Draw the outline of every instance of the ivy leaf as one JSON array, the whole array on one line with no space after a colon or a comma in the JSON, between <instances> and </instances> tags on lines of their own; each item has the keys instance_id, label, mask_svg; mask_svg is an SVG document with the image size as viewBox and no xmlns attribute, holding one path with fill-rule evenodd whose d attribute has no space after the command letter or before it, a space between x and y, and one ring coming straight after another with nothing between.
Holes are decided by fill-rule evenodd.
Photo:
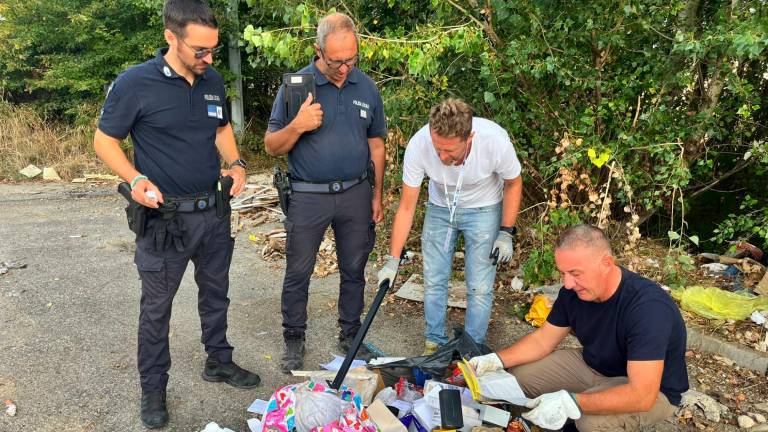
<instances>
[{"instance_id":1,"label":"ivy leaf","mask_svg":"<svg viewBox=\"0 0 768 432\"><path fill-rule=\"evenodd\" d=\"M602 151L599 157L598 157L596 152L594 148L589 148L587 153L590 160L594 165L600 168L609 160L611 155L611 150Z\"/></svg>"},{"instance_id":2,"label":"ivy leaf","mask_svg":"<svg viewBox=\"0 0 768 432\"><path fill-rule=\"evenodd\" d=\"M699 237L694 235L689 237L689 240L697 246L699 246Z\"/></svg>"},{"instance_id":3,"label":"ivy leaf","mask_svg":"<svg viewBox=\"0 0 768 432\"><path fill-rule=\"evenodd\" d=\"M424 67L425 61L423 50L416 48L410 56L408 60L409 73L415 75L419 75Z\"/></svg>"},{"instance_id":4,"label":"ivy leaf","mask_svg":"<svg viewBox=\"0 0 768 432\"><path fill-rule=\"evenodd\" d=\"M496 98L494 94L490 92L486 91L484 93L484 101L487 103L492 103L496 101Z\"/></svg>"},{"instance_id":5,"label":"ivy leaf","mask_svg":"<svg viewBox=\"0 0 768 432\"><path fill-rule=\"evenodd\" d=\"M680 235L677 232L673 231L668 231L667 236L668 234L669 239L673 241L678 240L680 239Z\"/></svg>"}]
</instances>

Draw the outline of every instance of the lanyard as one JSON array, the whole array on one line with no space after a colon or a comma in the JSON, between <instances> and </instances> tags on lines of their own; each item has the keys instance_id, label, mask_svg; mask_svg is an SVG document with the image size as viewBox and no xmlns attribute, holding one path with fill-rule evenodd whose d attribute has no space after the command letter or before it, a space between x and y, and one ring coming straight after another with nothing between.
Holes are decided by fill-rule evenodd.
<instances>
[{"instance_id":1,"label":"lanyard","mask_svg":"<svg viewBox=\"0 0 768 432\"><path fill-rule=\"evenodd\" d=\"M449 210L449 225L443 247L445 252L449 252L453 229L453 223L458 205L462 187L466 161L468 157L467 151L468 153L471 144L468 144L467 148L465 148L464 159L462 162L453 197L451 201L448 189L447 182L445 174L445 170L442 170L443 182L446 204Z\"/></svg>"},{"instance_id":2,"label":"lanyard","mask_svg":"<svg viewBox=\"0 0 768 432\"><path fill-rule=\"evenodd\" d=\"M465 165L466 164L462 163L459 175L453 196L453 200L451 200L448 190L447 182L445 176L445 171L443 171L444 189L445 196L447 205L449 210L449 223L453 223L454 218L458 204L463 182L463 180Z\"/></svg>"},{"instance_id":3,"label":"lanyard","mask_svg":"<svg viewBox=\"0 0 768 432\"><path fill-rule=\"evenodd\" d=\"M449 252L451 239L452 238L453 224L454 217L457 209L460 195L463 182L463 178L465 165L462 163L459 174L452 201L451 200L448 191L447 182L445 176L445 172L443 170L444 190L446 201L449 211L449 225L444 242L443 249L445 252Z\"/></svg>"}]
</instances>

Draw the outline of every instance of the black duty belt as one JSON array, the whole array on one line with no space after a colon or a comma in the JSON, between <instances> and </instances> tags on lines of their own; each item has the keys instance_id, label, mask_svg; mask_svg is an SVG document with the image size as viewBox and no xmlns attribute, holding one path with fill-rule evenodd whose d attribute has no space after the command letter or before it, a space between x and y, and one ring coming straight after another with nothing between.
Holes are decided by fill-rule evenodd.
<instances>
[{"instance_id":1,"label":"black duty belt","mask_svg":"<svg viewBox=\"0 0 768 432\"><path fill-rule=\"evenodd\" d=\"M171 207L178 212L189 212L202 211L213 208L215 207L216 201L214 193L209 195L204 195L196 197L168 198L165 203L165 206Z\"/></svg>"},{"instance_id":2,"label":"black duty belt","mask_svg":"<svg viewBox=\"0 0 768 432\"><path fill-rule=\"evenodd\" d=\"M340 193L353 187L359 184L367 179L367 172L360 177L355 179L334 181L326 183L318 182L308 182L291 179L291 188L293 192L318 193L333 194Z\"/></svg>"}]
</instances>

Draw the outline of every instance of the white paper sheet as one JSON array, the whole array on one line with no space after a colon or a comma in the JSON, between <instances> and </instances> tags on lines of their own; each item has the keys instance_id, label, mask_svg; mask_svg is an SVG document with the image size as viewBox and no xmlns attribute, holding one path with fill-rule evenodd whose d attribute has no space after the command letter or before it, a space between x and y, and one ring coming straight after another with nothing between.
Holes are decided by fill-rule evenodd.
<instances>
[{"instance_id":1,"label":"white paper sheet","mask_svg":"<svg viewBox=\"0 0 768 432\"><path fill-rule=\"evenodd\" d=\"M262 423L259 419L255 418L251 418L247 420L248 425L251 432L261 432L263 427Z\"/></svg>"},{"instance_id":2,"label":"white paper sheet","mask_svg":"<svg viewBox=\"0 0 768 432\"><path fill-rule=\"evenodd\" d=\"M252 404L248 407L247 411L253 413L260 415L263 415L267 409L268 401L263 400L259 399L257 399L252 402Z\"/></svg>"},{"instance_id":3,"label":"white paper sheet","mask_svg":"<svg viewBox=\"0 0 768 432\"><path fill-rule=\"evenodd\" d=\"M516 405L525 405L529 400L525 395L516 378L511 374L503 370L486 373L478 377L478 381L481 395L489 399L499 400L503 400Z\"/></svg>"},{"instance_id":4,"label":"white paper sheet","mask_svg":"<svg viewBox=\"0 0 768 432\"><path fill-rule=\"evenodd\" d=\"M320 364L321 367L327 370L334 371L338 371L341 367L345 358L341 356L335 355L334 356L333 360L326 364ZM363 366L367 366L366 361L362 360L354 359L349 369L353 369L357 367Z\"/></svg>"},{"instance_id":5,"label":"white paper sheet","mask_svg":"<svg viewBox=\"0 0 768 432\"><path fill-rule=\"evenodd\" d=\"M407 358L405 357L379 357L371 360L369 364L372 365L380 365L397 361L405 360Z\"/></svg>"}]
</instances>

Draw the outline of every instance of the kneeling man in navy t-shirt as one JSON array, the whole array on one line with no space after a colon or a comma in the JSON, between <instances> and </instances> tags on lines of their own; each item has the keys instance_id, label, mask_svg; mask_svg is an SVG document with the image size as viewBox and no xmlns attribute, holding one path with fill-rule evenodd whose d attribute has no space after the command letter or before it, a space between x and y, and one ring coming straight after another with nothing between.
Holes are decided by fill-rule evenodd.
<instances>
[{"instance_id":1,"label":"kneeling man in navy t-shirt","mask_svg":"<svg viewBox=\"0 0 768 432\"><path fill-rule=\"evenodd\" d=\"M522 415L545 429L560 429L570 417L579 431L616 430L633 430L668 419L673 415L688 385L685 360L686 330L679 309L666 292L656 283L617 265L606 236L600 229L585 224L568 228L558 239L555 249L555 262L564 282L545 324L507 349L469 360L479 375L495 370L510 369L528 397L536 398L527 404L532 410ZM582 348L554 350L571 331L581 343Z\"/></svg>"}]
</instances>

